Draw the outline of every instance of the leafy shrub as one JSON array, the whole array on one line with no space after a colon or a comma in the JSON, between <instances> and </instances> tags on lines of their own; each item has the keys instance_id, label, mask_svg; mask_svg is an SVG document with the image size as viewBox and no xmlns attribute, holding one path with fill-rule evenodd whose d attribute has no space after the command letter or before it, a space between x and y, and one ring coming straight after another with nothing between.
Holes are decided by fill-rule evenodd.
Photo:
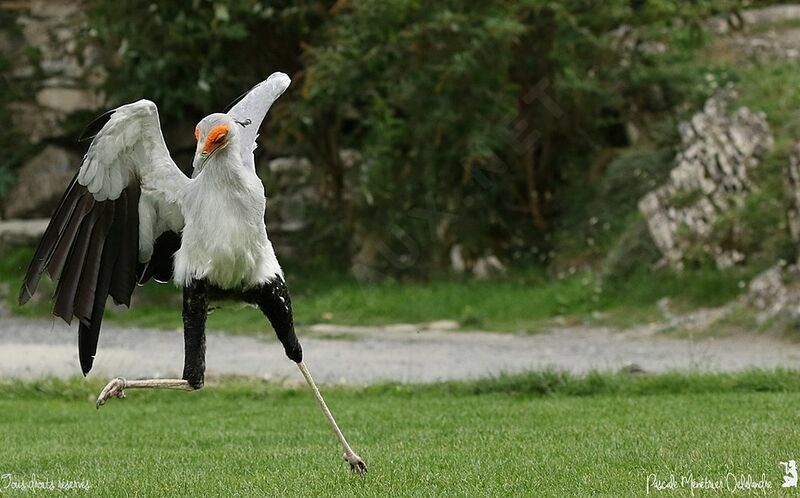
<instances>
[{"instance_id":1,"label":"leafy shrub","mask_svg":"<svg viewBox=\"0 0 800 498\"><path fill-rule=\"evenodd\" d=\"M608 165L606 172L602 179L598 193L598 211L609 218L617 218L636 209L639 202L644 195L663 184L667 179L673 164L673 152L668 149L634 148L624 151Z\"/></svg>"}]
</instances>

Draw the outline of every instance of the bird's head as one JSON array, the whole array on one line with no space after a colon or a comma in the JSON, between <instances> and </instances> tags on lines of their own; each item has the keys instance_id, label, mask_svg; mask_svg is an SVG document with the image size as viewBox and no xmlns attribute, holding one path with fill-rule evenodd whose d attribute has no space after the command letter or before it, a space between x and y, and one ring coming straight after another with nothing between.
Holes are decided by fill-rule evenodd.
<instances>
[{"instance_id":1,"label":"bird's head","mask_svg":"<svg viewBox=\"0 0 800 498\"><path fill-rule=\"evenodd\" d=\"M226 150L236 150L238 137L237 135L239 126L236 121L227 114L216 113L205 117L198 124L195 129L195 137L197 141L196 151L193 164L196 171L201 171L208 163L212 158L224 155Z\"/></svg>"}]
</instances>

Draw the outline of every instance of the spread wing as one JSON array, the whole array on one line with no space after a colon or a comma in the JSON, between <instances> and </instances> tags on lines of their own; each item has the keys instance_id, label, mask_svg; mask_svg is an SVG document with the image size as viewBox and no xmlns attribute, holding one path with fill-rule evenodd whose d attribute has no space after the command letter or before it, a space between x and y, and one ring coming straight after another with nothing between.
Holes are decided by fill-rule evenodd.
<instances>
[{"instance_id":1,"label":"spread wing","mask_svg":"<svg viewBox=\"0 0 800 498\"><path fill-rule=\"evenodd\" d=\"M256 147L256 142L259 128L272 104L281 96L288 87L291 81L286 73L276 72L269 76L267 80L263 81L241 96L231 105L227 113L229 115L243 126L243 132L239 133L243 163L255 169L255 165L253 152Z\"/></svg>"},{"instance_id":2,"label":"spread wing","mask_svg":"<svg viewBox=\"0 0 800 498\"><path fill-rule=\"evenodd\" d=\"M78 172L68 187L43 236L28 269L19 297L20 304L26 303L36 290L42 274L46 271L56 283L53 313L71 324L73 316L79 319L79 355L83 374L89 373L93 362L106 301L109 294L117 304L129 305L138 277L143 274L153 253L154 239L167 230L179 231L184 227L180 206L181 191L190 180L174 163L164 142L155 104L144 99L118 108L100 117L101 122Z\"/></svg>"}]
</instances>

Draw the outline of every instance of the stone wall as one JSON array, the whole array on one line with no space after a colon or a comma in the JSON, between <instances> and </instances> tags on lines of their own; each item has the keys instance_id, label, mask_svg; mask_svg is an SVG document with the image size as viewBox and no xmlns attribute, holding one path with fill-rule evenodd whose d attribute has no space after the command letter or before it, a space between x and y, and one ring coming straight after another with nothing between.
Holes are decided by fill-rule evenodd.
<instances>
[{"instance_id":1,"label":"stone wall","mask_svg":"<svg viewBox=\"0 0 800 498\"><path fill-rule=\"evenodd\" d=\"M100 51L93 41L80 1L52 0L35 0L30 2L28 9L21 9L17 18L17 24L23 40L14 40L15 57L10 58L14 63L9 75L24 84L34 85L32 99L13 103L15 126L27 131L30 141L37 143L45 139L57 137L62 133L61 125L69 114L82 110L95 110L103 107L106 100L101 88L106 78L106 71L100 62Z\"/></svg>"},{"instance_id":2,"label":"stone wall","mask_svg":"<svg viewBox=\"0 0 800 498\"><path fill-rule=\"evenodd\" d=\"M39 154L24 164L19 172L18 180L4 202L3 217L10 218L45 216L49 214L79 164L79 154L63 145L76 137L65 137L63 125L72 114L81 111L95 112L105 107L106 99L102 89L107 73L101 62L101 52L94 42L81 1L53 0L34 0L15 3L16 27L0 32L0 44L12 65L5 75L15 89L24 89L15 93L18 98L7 105L12 117L12 125Z\"/></svg>"},{"instance_id":3,"label":"stone wall","mask_svg":"<svg viewBox=\"0 0 800 498\"><path fill-rule=\"evenodd\" d=\"M742 204L746 193L751 191L750 170L757 166L773 145L773 139L764 114L742 107L732 112L729 107L736 94L732 88L727 88L707 101L702 111L695 114L691 120L680 125L681 149L667 183L646 195L639 203L639 208L646 220L653 239L670 265L681 267L686 252L690 247L699 248L711 256L720 268L728 267L742 260L745 256L735 250L719 247L711 238L714 223L724 211Z\"/></svg>"}]
</instances>

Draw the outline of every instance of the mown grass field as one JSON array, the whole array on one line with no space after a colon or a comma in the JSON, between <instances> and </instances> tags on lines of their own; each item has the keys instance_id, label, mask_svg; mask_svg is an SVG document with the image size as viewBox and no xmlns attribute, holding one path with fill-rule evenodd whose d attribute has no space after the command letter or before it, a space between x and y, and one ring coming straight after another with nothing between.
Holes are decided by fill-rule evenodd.
<instances>
[{"instance_id":1,"label":"mown grass field","mask_svg":"<svg viewBox=\"0 0 800 498\"><path fill-rule=\"evenodd\" d=\"M370 465L366 478L359 478L346 471L337 443L308 391L237 379L193 393L129 391L127 400L115 400L97 412L91 401L101 385L81 380L66 382L8 383L0 385L0 476L0 488L35 476L39 481L76 480L89 482L93 496L645 496L647 475L727 479L734 485L739 475L773 483L766 495L780 495L783 471L778 462L800 457L800 433L797 412L800 404L800 377L794 372L777 371L722 375L593 375L577 378L549 372L473 382L422 386L383 385L364 388L326 388L329 403L352 443ZM689 496L689 489L654 493L663 496ZM695 491L695 496L721 496L720 492ZM4 495L24 494L5 488Z\"/></svg>"}]
</instances>

